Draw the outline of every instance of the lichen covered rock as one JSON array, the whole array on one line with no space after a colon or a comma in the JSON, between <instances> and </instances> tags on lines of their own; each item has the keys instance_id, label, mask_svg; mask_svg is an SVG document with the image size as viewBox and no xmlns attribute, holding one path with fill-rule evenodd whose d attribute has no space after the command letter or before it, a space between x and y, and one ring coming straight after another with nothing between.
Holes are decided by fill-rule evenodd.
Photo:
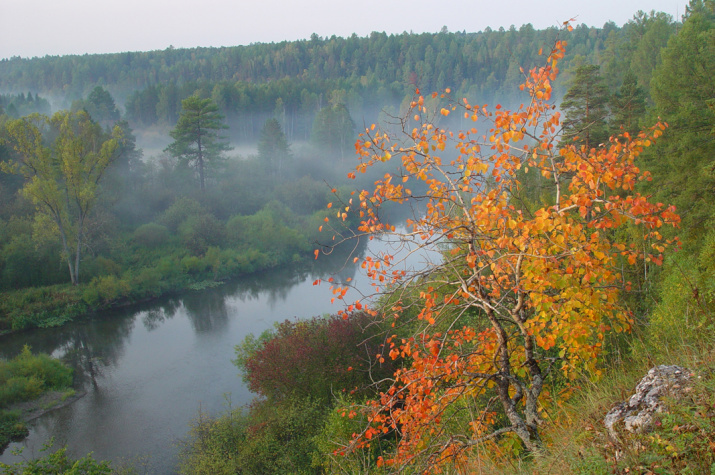
<instances>
[{"instance_id":1,"label":"lichen covered rock","mask_svg":"<svg viewBox=\"0 0 715 475\"><path fill-rule=\"evenodd\" d=\"M626 401L617 405L607 413L604 419L604 424L613 440L618 440L618 430L622 422L624 430L633 433L640 433L649 431L652 427L654 414L663 412L667 410L662 397L667 396L678 399L682 397L691 390L689 384L692 374L688 369L675 365L662 365L652 368L638 384L633 395Z\"/></svg>"}]
</instances>

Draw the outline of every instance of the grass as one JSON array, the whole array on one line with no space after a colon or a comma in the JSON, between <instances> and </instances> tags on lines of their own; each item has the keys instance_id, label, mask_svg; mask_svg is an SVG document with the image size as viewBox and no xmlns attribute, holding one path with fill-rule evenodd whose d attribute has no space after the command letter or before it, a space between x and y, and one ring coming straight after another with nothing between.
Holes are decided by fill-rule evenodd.
<instances>
[{"instance_id":1,"label":"grass","mask_svg":"<svg viewBox=\"0 0 715 475\"><path fill-rule=\"evenodd\" d=\"M611 359L603 378L594 382L585 380L576 396L553 412L541 435L549 448L544 455L514 462L508 467L502 464L500 473L559 474L624 474L628 473L651 474L669 473L690 474L715 473L715 331L715 312L701 300L691 297L691 293L680 291L664 298L651 314L647 322L621 346L626 349ZM683 398L666 400L668 411L656 416L654 430L641 434L621 433L619 442L610 439L603 424L604 415L615 405L630 397L641 378L653 367L660 364L677 365L687 368L694 373L691 388Z\"/></svg>"},{"instance_id":2,"label":"grass","mask_svg":"<svg viewBox=\"0 0 715 475\"><path fill-rule=\"evenodd\" d=\"M11 360L0 360L0 448L4 449L11 441L20 440L27 435L27 430L18 413L5 410L12 404L36 399L46 392L52 390L64 390L62 401L74 394L74 389L68 389L73 383L73 370L60 362L45 354L33 355L29 347L25 346L20 354Z\"/></svg>"}]
</instances>

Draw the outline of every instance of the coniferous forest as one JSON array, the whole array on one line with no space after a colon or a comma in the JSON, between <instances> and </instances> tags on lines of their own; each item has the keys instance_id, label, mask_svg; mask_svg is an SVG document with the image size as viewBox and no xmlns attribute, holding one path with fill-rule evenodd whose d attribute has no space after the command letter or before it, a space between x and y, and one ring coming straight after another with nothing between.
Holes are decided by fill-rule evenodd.
<instances>
[{"instance_id":1,"label":"coniferous forest","mask_svg":"<svg viewBox=\"0 0 715 475\"><path fill-rule=\"evenodd\" d=\"M250 405L211 415L199 414L181 446L178 471L185 473L708 473L715 469L713 326L715 322L715 164L715 1L692 0L682 19L658 12L637 12L625 25L560 25L540 31L529 25L485 31L356 35L244 46L0 60L0 334L15 335L63 325L114 308L205 289L271 269L308 268L329 257L358 262L378 288L374 296L346 304L336 315L288 321L237 343L235 353L226 355L256 398ZM627 398L651 366L682 365L693 378L685 397L668 396L668 409L657 415L647 430L610 435L601 422L611 407ZM399 271L396 255L344 255L342 243L371 235L440 254L426 269ZM26 381L0 366L0 407L42 394L42 376ZM0 473L42 473L42 462L67 470L75 462L60 451L42 461L0 466ZM0 445L24 435L18 414L0 411ZM81 459L88 473L111 473L110 463ZM325 282L340 301L350 282ZM29 348L16 361L30 361Z\"/></svg>"}]
</instances>

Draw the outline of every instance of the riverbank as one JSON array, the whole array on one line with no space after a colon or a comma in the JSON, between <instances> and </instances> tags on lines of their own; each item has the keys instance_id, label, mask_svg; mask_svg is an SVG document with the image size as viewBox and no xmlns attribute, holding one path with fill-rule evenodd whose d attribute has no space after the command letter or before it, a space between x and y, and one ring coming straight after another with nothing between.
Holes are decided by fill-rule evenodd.
<instances>
[{"instance_id":1,"label":"riverbank","mask_svg":"<svg viewBox=\"0 0 715 475\"><path fill-rule=\"evenodd\" d=\"M230 280L248 276L283 265L308 262L309 255L294 256L291 263L281 262L251 260L242 266L224 266L223 270L202 261L208 257L196 258L192 269L185 266L164 266L161 273L156 268L144 269L137 273L127 273L121 277L107 276L96 278L88 283L75 286L64 284L15 290L0 293L0 336L33 328L47 328L58 327L80 318L87 317L100 312L149 302L186 291L195 291L220 286Z\"/></svg>"},{"instance_id":2,"label":"riverbank","mask_svg":"<svg viewBox=\"0 0 715 475\"><path fill-rule=\"evenodd\" d=\"M86 391L77 391L76 389L68 388L70 389L48 391L38 398L33 400L20 402L11 405L7 408L8 412L14 413L18 414L18 419L25 423L30 422L50 412L70 405L86 395Z\"/></svg>"},{"instance_id":3,"label":"riverbank","mask_svg":"<svg viewBox=\"0 0 715 475\"><path fill-rule=\"evenodd\" d=\"M22 440L29 432L25 424L55 408L71 403L81 397L71 386L73 382L73 369L47 354L33 354L26 344L18 355L9 360L0 360L0 454L10 442Z\"/></svg>"}]
</instances>

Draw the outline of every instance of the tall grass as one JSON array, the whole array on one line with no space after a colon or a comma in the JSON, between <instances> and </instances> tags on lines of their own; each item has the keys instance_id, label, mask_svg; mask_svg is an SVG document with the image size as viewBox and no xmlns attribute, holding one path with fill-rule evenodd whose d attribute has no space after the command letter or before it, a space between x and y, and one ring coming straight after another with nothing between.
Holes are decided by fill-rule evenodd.
<instances>
[{"instance_id":1,"label":"tall grass","mask_svg":"<svg viewBox=\"0 0 715 475\"><path fill-rule=\"evenodd\" d=\"M18 412L10 412L5 410L10 404L36 399L46 391L66 388L72 385L73 379L73 370L60 362L45 354L33 355L29 346L26 345L20 354L8 361L0 359L0 452L10 441L23 439L27 434L26 426L20 421Z\"/></svg>"}]
</instances>

